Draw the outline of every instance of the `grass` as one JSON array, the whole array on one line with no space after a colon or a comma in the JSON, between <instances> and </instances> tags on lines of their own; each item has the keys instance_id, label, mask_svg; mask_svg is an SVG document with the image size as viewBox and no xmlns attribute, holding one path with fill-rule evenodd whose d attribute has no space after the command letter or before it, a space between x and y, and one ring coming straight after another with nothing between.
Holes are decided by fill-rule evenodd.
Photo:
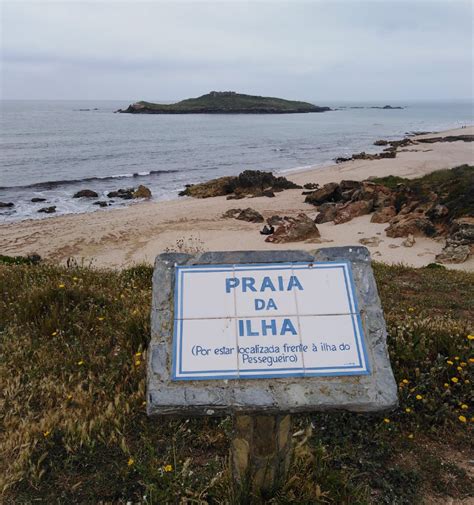
<instances>
[{"instance_id":1,"label":"grass","mask_svg":"<svg viewBox=\"0 0 474 505\"><path fill-rule=\"evenodd\" d=\"M145 411L145 367L149 328L152 268L141 266L118 272L74 266L69 268L40 264L0 264L0 334L1 350L0 489L4 503L196 503L233 503L227 460L231 422L230 418L148 420ZM466 337L472 332L472 313L468 308L474 306L474 274L439 269L374 266L389 332L388 344L395 376L399 384L400 408L386 415L337 413L295 416L295 458L288 481L267 503L407 504L428 502L432 496L462 498L473 495L473 483L466 470L472 445L473 397L473 342Z\"/></svg>"}]
</instances>

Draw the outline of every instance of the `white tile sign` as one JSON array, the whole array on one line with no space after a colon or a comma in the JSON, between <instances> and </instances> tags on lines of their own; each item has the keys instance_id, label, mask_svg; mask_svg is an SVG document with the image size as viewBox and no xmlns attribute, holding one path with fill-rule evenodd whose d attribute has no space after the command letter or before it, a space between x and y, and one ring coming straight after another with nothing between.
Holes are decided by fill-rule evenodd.
<instances>
[{"instance_id":1,"label":"white tile sign","mask_svg":"<svg viewBox=\"0 0 474 505\"><path fill-rule=\"evenodd\" d=\"M350 264L346 262L325 262L321 263L291 263L176 266L172 380L261 378L300 376L361 375L370 373Z\"/></svg>"}]
</instances>

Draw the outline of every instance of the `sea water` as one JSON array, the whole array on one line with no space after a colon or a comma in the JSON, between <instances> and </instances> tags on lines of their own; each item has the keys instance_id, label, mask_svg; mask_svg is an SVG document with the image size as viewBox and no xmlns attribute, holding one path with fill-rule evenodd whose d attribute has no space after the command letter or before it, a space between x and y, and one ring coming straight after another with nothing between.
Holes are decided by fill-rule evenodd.
<instances>
[{"instance_id":1,"label":"sea water","mask_svg":"<svg viewBox=\"0 0 474 505\"><path fill-rule=\"evenodd\" d=\"M389 102L393 106L403 106L403 109L386 110L372 107L386 105L382 103L315 102L338 110L323 113L268 115L138 115L113 113L118 109L127 107L128 101L2 101L1 105L0 202L14 202L14 207L0 210L0 222L49 216L37 212L41 207L56 205L57 214L100 211L132 203L115 198L112 206L102 209L92 203L98 199L73 199L73 194L81 189L90 189L99 193L99 199L108 201L107 192L142 184L150 187L155 200L175 199L186 184L195 183L226 175L235 175L246 169L256 169L283 173L312 166L324 166L332 163L334 158L362 151L377 152L382 148L372 146L376 139L398 139L413 131L438 131L473 123L473 104L469 102ZM32 203L31 198L45 198L46 202Z\"/></svg>"}]
</instances>

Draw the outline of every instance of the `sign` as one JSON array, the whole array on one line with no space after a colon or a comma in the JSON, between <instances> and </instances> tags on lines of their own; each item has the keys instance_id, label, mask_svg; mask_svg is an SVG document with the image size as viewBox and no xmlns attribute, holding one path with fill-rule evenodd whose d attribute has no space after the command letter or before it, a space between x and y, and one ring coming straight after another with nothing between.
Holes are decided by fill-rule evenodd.
<instances>
[{"instance_id":1,"label":"sign","mask_svg":"<svg viewBox=\"0 0 474 505\"><path fill-rule=\"evenodd\" d=\"M364 334L356 297L350 261L333 261L329 262L300 262L284 263L175 266L174 327L172 357L172 380L253 379L284 377L297 377L365 375L370 373Z\"/></svg>"}]
</instances>

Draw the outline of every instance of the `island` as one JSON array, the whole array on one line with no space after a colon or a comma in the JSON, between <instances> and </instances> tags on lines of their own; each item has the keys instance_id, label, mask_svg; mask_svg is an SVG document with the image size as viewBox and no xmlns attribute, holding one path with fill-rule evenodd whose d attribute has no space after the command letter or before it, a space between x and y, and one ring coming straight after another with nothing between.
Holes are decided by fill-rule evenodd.
<instances>
[{"instance_id":1,"label":"island","mask_svg":"<svg viewBox=\"0 0 474 505\"><path fill-rule=\"evenodd\" d=\"M147 114L269 114L321 112L330 111L330 107L320 107L307 102L286 100L280 98L256 96L237 93L233 91L213 91L196 98L192 98L171 104L161 104L142 101L129 105L126 109L116 111L122 113Z\"/></svg>"}]
</instances>

